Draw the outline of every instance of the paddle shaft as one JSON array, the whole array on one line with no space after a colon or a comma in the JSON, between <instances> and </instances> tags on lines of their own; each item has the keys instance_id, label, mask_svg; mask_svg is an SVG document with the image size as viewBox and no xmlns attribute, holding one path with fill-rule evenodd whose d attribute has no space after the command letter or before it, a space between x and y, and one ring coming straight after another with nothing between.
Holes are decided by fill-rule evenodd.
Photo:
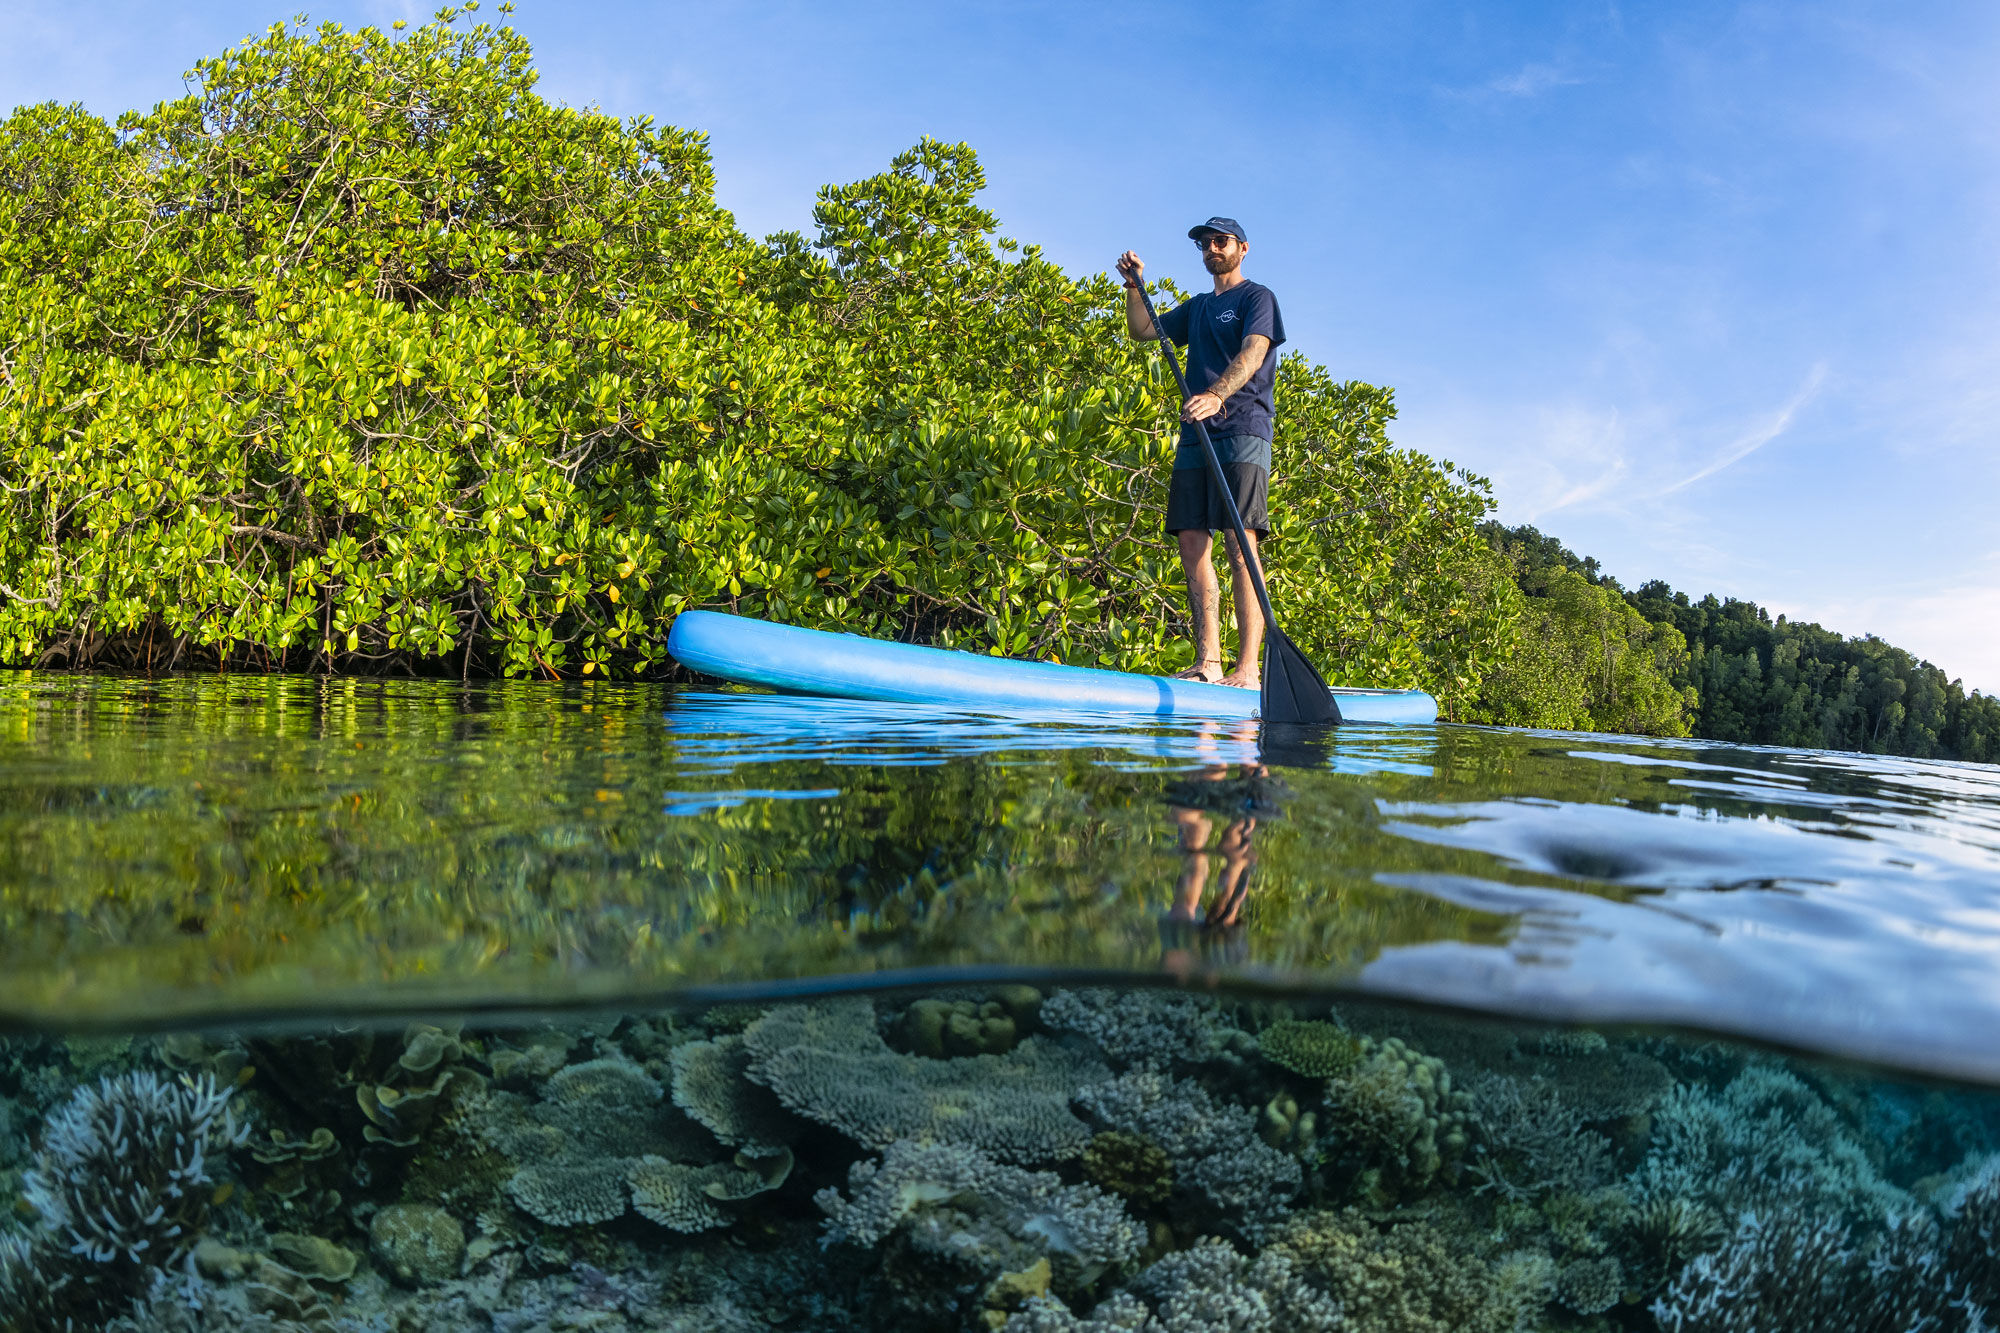
<instances>
[{"instance_id":1,"label":"paddle shaft","mask_svg":"<svg viewBox=\"0 0 2000 1333\"><path fill-rule=\"evenodd\" d=\"M1275 616L1261 569L1260 553L1251 546L1235 498L1220 464L1219 456L1203 421L1190 422L1201 445L1210 477L1224 501L1231 527L1242 553L1267 625L1275 629ZM1184 403L1193 396L1176 354L1173 343L1161 327L1151 299L1143 282L1134 284L1175 379Z\"/></svg>"}]
</instances>

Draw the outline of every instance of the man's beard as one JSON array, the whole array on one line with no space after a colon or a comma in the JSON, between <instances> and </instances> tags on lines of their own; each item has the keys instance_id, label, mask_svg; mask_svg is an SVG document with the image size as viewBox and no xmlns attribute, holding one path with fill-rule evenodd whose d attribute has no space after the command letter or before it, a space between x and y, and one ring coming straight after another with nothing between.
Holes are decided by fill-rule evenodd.
<instances>
[{"instance_id":1,"label":"man's beard","mask_svg":"<svg viewBox=\"0 0 2000 1333\"><path fill-rule=\"evenodd\" d=\"M1218 276L1232 272L1240 266L1242 255L1229 256L1214 251L1204 252L1203 260L1204 267L1211 275Z\"/></svg>"}]
</instances>

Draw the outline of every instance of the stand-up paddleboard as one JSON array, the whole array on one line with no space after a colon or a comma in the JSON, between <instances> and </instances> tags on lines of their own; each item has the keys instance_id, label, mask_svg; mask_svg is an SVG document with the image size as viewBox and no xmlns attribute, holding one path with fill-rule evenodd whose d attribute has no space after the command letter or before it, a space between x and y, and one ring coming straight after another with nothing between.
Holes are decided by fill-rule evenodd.
<instances>
[{"instance_id":1,"label":"stand-up paddleboard","mask_svg":"<svg viewBox=\"0 0 2000 1333\"><path fill-rule=\"evenodd\" d=\"M978 710L1045 709L1228 719L1256 718L1260 700L1256 691L1190 681L1041 662L1030 662L825 632L714 612L688 611L676 618L668 642L669 653L682 664L705 675L800 693L889 702L940 704ZM1422 691L1331 687L1343 720L1350 722L1431 724L1438 718L1435 700Z\"/></svg>"}]
</instances>

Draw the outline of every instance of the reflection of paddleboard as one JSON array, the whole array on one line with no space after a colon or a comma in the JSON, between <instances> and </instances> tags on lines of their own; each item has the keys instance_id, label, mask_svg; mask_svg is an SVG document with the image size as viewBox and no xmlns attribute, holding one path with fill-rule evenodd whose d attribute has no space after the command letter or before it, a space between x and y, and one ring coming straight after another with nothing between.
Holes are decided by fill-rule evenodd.
<instances>
[{"instance_id":1,"label":"reflection of paddleboard","mask_svg":"<svg viewBox=\"0 0 2000 1333\"><path fill-rule=\"evenodd\" d=\"M1051 663L1029 662L818 631L714 612L690 611L676 618L667 649L680 664L714 677L808 694L892 702L946 704L978 710L1049 709L1221 718L1253 718L1259 709L1258 692L1210 684ZM1422 691L1333 687L1344 721L1431 724L1437 719L1436 702Z\"/></svg>"}]
</instances>

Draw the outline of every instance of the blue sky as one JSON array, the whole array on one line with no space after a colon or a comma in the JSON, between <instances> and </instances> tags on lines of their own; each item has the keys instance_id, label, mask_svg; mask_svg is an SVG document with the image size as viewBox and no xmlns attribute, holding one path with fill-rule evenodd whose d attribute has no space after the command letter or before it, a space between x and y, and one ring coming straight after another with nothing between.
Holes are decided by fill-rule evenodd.
<instances>
[{"instance_id":1,"label":"blue sky","mask_svg":"<svg viewBox=\"0 0 2000 1333\"><path fill-rule=\"evenodd\" d=\"M1490 476L1506 521L1535 523L1631 585L1658 576L1684 590L1739 596L1849 634L1874 633L1929 658L1972 688L2000 694L2000 77L2000 6L1979 2L1738 4L948 3L522 3L512 21L534 41L546 96L708 131L723 201L748 231L806 227L816 187L869 174L922 135L970 142L980 151L1003 228L1076 271L1103 269L1127 245L1187 285L1202 277L1184 228L1212 212L1240 217L1253 238L1249 270L1279 293L1294 347L1346 376L1398 389L1398 440ZM0 0L0 104L76 99L107 115L178 93L182 70L291 10L230 0L204 5ZM425 18L430 7L361 0L310 11L349 24Z\"/></svg>"}]
</instances>

